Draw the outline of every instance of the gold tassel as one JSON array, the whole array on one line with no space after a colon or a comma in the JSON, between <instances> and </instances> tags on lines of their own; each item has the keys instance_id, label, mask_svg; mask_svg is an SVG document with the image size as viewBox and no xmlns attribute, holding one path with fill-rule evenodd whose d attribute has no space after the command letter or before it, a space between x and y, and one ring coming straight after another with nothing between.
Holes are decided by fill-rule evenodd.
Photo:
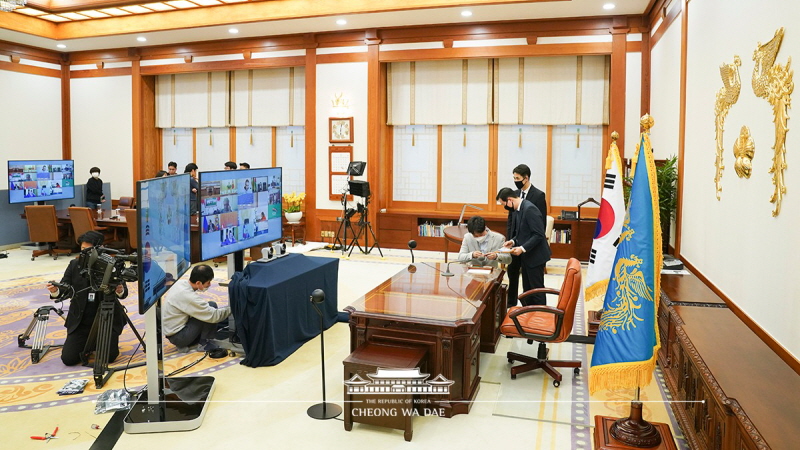
<instances>
[{"instance_id":1,"label":"gold tassel","mask_svg":"<svg viewBox=\"0 0 800 450\"><path fill-rule=\"evenodd\" d=\"M293 130L290 130L290 147L294 148L294 143Z\"/></svg>"},{"instance_id":2,"label":"gold tassel","mask_svg":"<svg viewBox=\"0 0 800 450\"><path fill-rule=\"evenodd\" d=\"M176 132L174 128L173 129L173 144L175 147L176 143Z\"/></svg>"},{"instance_id":3,"label":"gold tassel","mask_svg":"<svg viewBox=\"0 0 800 450\"><path fill-rule=\"evenodd\" d=\"M212 130L210 128L209 131L209 146L213 146Z\"/></svg>"},{"instance_id":4,"label":"gold tassel","mask_svg":"<svg viewBox=\"0 0 800 450\"><path fill-rule=\"evenodd\" d=\"M250 128L250 141L249 143L252 147L253 143L253 130L254 129Z\"/></svg>"},{"instance_id":5,"label":"gold tassel","mask_svg":"<svg viewBox=\"0 0 800 450\"><path fill-rule=\"evenodd\" d=\"M412 127L412 140L411 145L414 146L415 146L415 129L416 128Z\"/></svg>"},{"instance_id":6,"label":"gold tassel","mask_svg":"<svg viewBox=\"0 0 800 450\"><path fill-rule=\"evenodd\" d=\"M522 129L520 128L519 127L518 145L519 148L522 148Z\"/></svg>"},{"instance_id":7,"label":"gold tassel","mask_svg":"<svg viewBox=\"0 0 800 450\"><path fill-rule=\"evenodd\" d=\"M467 143L466 128L465 126L463 129L463 142L462 146L465 147L466 147Z\"/></svg>"},{"instance_id":8,"label":"gold tassel","mask_svg":"<svg viewBox=\"0 0 800 450\"><path fill-rule=\"evenodd\" d=\"M580 128L577 128L577 144L576 148L580 148Z\"/></svg>"}]
</instances>

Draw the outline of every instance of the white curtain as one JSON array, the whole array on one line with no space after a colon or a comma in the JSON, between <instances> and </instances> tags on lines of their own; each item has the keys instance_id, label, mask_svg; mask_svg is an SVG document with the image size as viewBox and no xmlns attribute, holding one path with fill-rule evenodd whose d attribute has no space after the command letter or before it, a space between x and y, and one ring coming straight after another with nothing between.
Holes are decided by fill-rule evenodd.
<instances>
[{"instance_id":1,"label":"white curtain","mask_svg":"<svg viewBox=\"0 0 800 450\"><path fill-rule=\"evenodd\" d=\"M404 62L390 64L388 76L388 125L485 125L491 123L492 115L492 74L491 59L472 59L470 60L459 60Z\"/></svg>"},{"instance_id":2,"label":"white curtain","mask_svg":"<svg viewBox=\"0 0 800 450\"><path fill-rule=\"evenodd\" d=\"M556 125L578 124L587 125L600 125L608 123L609 72L610 62L608 56L566 56L511 58L499 59L494 75L496 81L497 123L504 124Z\"/></svg>"},{"instance_id":3,"label":"white curtain","mask_svg":"<svg viewBox=\"0 0 800 450\"><path fill-rule=\"evenodd\" d=\"M305 79L303 67L226 72L209 72L158 76L156 84L156 126L160 128L196 128L237 126L241 127L256 126L303 126L305 118Z\"/></svg>"},{"instance_id":4,"label":"white curtain","mask_svg":"<svg viewBox=\"0 0 800 450\"><path fill-rule=\"evenodd\" d=\"M305 80L303 67L237 71L232 72L231 126L287 126L304 125L305 112L304 108L305 100Z\"/></svg>"},{"instance_id":5,"label":"white curtain","mask_svg":"<svg viewBox=\"0 0 800 450\"><path fill-rule=\"evenodd\" d=\"M158 76L156 86L156 126L160 128L177 128L224 127L229 123L228 113L229 99L229 72L209 72Z\"/></svg>"}]
</instances>

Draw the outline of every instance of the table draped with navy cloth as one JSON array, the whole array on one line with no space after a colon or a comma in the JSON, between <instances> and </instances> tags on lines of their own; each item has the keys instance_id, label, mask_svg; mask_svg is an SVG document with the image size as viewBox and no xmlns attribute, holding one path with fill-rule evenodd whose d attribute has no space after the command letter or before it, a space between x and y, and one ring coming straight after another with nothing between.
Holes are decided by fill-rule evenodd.
<instances>
[{"instance_id":1,"label":"table draped with navy cloth","mask_svg":"<svg viewBox=\"0 0 800 450\"><path fill-rule=\"evenodd\" d=\"M337 295L339 258L308 257L298 254L290 254L282 258L266 263L251 263L241 272L235 273L229 285L230 306L236 321L237 334L241 341L246 355L241 364L256 367L277 365L320 332L320 318L310 301L312 290L321 289L325 292L325 300L319 307L323 314L323 322L326 329L337 322Z\"/></svg>"}]
</instances>

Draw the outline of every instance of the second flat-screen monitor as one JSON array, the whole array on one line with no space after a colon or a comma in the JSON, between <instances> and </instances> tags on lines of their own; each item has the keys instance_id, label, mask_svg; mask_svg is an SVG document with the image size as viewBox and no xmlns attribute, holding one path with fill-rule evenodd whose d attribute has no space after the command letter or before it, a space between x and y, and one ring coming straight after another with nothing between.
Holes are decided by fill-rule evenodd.
<instances>
[{"instance_id":1,"label":"second flat-screen monitor","mask_svg":"<svg viewBox=\"0 0 800 450\"><path fill-rule=\"evenodd\" d=\"M138 181L137 193L138 210L137 214L139 281L139 311L142 315L190 268L190 216L189 212L190 192L189 174Z\"/></svg>"},{"instance_id":2,"label":"second flat-screen monitor","mask_svg":"<svg viewBox=\"0 0 800 450\"><path fill-rule=\"evenodd\" d=\"M201 260L207 260L230 253L265 244L282 238L282 167L270 168L203 172L199 173L200 198Z\"/></svg>"},{"instance_id":3,"label":"second flat-screen monitor","mask_svg":"<svg viewBox=\"0 0 800 450\"><path fill-rule=\"evenodd\" d=\"M8 160L9 189L9 203L20 203L74 198L74 160Z\"/></svg>"}]
</instances>

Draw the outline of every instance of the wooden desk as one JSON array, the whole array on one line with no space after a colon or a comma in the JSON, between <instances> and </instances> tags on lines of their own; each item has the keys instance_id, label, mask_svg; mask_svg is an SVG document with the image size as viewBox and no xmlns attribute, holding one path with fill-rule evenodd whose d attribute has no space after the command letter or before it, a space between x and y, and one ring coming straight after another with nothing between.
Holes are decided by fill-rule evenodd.
<instances>
[{"instance_id":1,"label":"wooden desk","mask_svg":"<svg viewBox=\"0 0 800 450\"><path fill-rule=\"evenodd\" d=\"M451 242L457 245L459 250L462 243L464 237L468 232L466 226L456 226L452 226L444 228L444 260L446 264L448 260L449 245Z\"/></svg>"},{"instance_id":2,"label":"wooden desk","mask_svg":"<svg viewBox=\"0 0 800 450\"><path fill-rule=\"evenodd\" d=\"M488 276L475 277L465 274L466 268L462 266L450 267L456 276L443 278L440 272L446 268L441 263L435 268L422 263L410 266L384 282L345 309L350 312L351 352L367 343L422 347L427 350L427 368L432 377L439 375L454 381L449 393L432 399L434 407L443 409L447 417L468 412L479 388L479 360L483 334L494 336L493 327L481 328L484 318L495 323L494 318L505 296L498 281L502 279L504 272L497 268ZM497 341L486 343L494 350ZM499 337L499 320L495 329Z\"/></svg>"},{"instance_id":3,"label":"wooden desk","mask_svg":"<svg viewBox=\"0 0 800 450\"><path fill-rule=\"evenodd\" d=\"M800 405L797 401L797 394L800 390L800 377L728 308L722 307L712 298L713 292L693 275L664 275L662 279L662 293L659 311L659 327L667 326L666 339L662 341L663 353L659 351L659 362L664 372L665 380L675 401L671 406L691 447L698 449L793 449L800 440ZM705 403L682 403L686 400ZM662 320L662 314L666 314L666 325Z\"/></svg>"}]
</instances>

